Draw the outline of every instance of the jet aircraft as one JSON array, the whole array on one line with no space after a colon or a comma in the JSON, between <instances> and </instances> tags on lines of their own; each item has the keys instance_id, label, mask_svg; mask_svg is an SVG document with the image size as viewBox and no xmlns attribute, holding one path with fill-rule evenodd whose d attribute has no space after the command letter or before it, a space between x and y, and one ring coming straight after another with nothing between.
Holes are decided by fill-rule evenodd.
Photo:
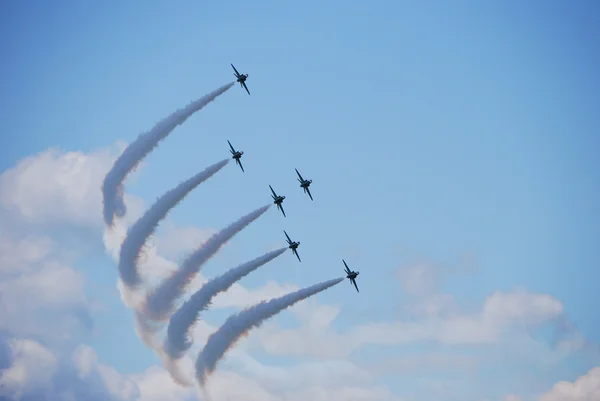
<instances>
[{"instance_id":1,"label":"jet aircraft","mask_svg":"<svg viewBox=\"0 0 600 401\"><path fill-rule=\"evenodd\" d=\"M245 82L249 75L250 74L240 74L235 67L234 67L232 63L231 65L235 72L234 75L240 84L247 92L250 96L250 93L247 87Z\"/></svg>"},{"instance_id":2,"label":"jet aircraft","mask_svg":"<svg viewBox=\"0 0 600 401\"><path fill-rule=\"evenodd\" d=\"M243 172L244 172L244 169L241 162L241 158L244 153L243 151L236 151L231 144L228 139L227 143L228 142L230 147L230 151L232 155L232 157L240 167Z\"/></svg>"},{"instance_id":3,"label":"jet aircraft","mask_svg":"<svg viewBox=\"0 0 600 401\"><path fill-rule=\"evenodd\" d=\"M287 243L289 244L289 248L293 250L292 251L297 257L300 262L301 262L301 260L298 254L297 249L300 244L300 242L292 241L284 229L284 233L287 239Z\"/></svg>"},{"instance_id":4,"label":"jet aircraft","mask_svg":"<svg viewBox=\"0 0 600 401\"><path fill-rule=\"evenodd\" d=\"M273 203L277 205L277 208L281 210L285 218L286 216L284 210L282 206L282 203L285 198L285 196L281 196L277 195L271 186L270 184L269 186L270 188L272 193Z\"/></svg>"},{"instance_id":5,"label":"jet aircraft","mask_svg":"<svg viewBox=\"0 0 600 401\"><path fill-rule=\"evenodd\" d=\"M356 278L359 274L359 272L357 271L355 272L350 270L344 260L342 260L345 266L345 272L347 273L347 277L355 287L358 293L359 291L359 290L356 283Z\"/></svg>"},{"instance_id":6,"label":"jet aircraft","mask_svg":"<svg viewBox=\"0 0 600 401\"><path fill-rule=\"evenodd\" d=\"M298 171L299 170L295 169L299 178L298 179L299 183L300 181L300 187L302 187L304 191L304 192L308 194L311 200L313 200L312 196L309 189L310 184L311 186L312 180L305 180Z\"/></svg>"}]
</instances>

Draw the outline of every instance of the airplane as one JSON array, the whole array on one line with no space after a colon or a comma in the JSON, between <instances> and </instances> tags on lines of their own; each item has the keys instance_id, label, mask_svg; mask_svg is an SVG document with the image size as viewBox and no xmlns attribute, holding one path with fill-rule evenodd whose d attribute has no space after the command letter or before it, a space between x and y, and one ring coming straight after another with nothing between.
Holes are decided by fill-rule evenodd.
<instances>
[{"instance_id":1,"label":"airplane","mask_svg":"<svg viewBox=\"0 0 600 401\"><path fill-rule=\"evenodd\" d=\"M230 147L230 151L232 154L233 155L232 158L236 160L236 164L238 164L243 172L244 172L244 169L241 162L241 158L244 153L243 151L236 151L231 144L228 139L227 143L228 142Z\"/></svg>"},{"instance_id":2,"label":"airplane","mask_svg":"<svg viewBox=\"0 0 600 401\"><path fill-rule=\"evenodd\" d=\"M274 201L273 203L277 205L277 208L281 210L285 218L286 216L284 210L282 206L282 203L285 198L285 196L278 196L270 185L269 186L272 192L272 197Z\"/></svg>"},{"instance_id":3,"label":"airplane","mask_svg":"<svg viewBox=\"0 0 600 401\"><path fill-rule=\"evenodd\" d=\"M293 250L292 251L297 257L300 262L301 262L301 260L297 252L297 249L300 244L300 242L292 241L284 229L284 234L286 235L287 239L287 243L289 244L289 248Z\"/></svg>"},{"instance_id":4,"label":"airplane","mask_svg":"<svg viewBox=\"0 0 600 401\"><path fill-rule=\"evenodd\" d=\"M309 187L312 182L312 180L305 180L298 171L299 170L295 169L299 178L298 179L299 183L300 181L300 187L302 187L305 193L307 193L311 199L312 200L313 200L312 196L310 192Z\"/></svg>"},{"instance_id":5,"label":"airplane","mask_svg":"<svg viewBox=\"0 0 600 401\"><path fill-rule=\"evenodd\" d=\"M347 273L347 277L355 287L357 291L358 293L359 291L355 280L359 273L358 271L355 272L350 270L347 265L345 261L342 259L343 262L345 266L345 272Z\"/></svg>"},{"instance_id":6,"label":"airplane","mask_svg":"<svg viewBox=\"0 0 600 401\"><path fill-rule=\"evenodd\" d=\"M250 74L240 74L235 67L234 67L232 63L231 65L235 72L234 75L237 79L237 83L238 81L240 84L248 93L250 96L250 93L247 87L245 82L249 75Z\"/></svg>"}]
</instances>

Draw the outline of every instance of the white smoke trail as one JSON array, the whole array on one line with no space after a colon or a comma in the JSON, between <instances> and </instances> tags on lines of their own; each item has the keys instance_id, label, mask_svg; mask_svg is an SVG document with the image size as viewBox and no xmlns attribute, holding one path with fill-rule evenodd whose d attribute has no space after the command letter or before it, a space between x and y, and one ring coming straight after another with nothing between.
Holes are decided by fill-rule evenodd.
<instances>
[{"instance_id":1,"label":"white smoke trail","mask_svg":"<svg viewBox=\"0 0 600 401\"><path fill-rule=\"evenodd\" d=\"M182 365L181 367L179 361L175 361L171 359L163 352L159 350L159 355L161 358L166 369L169 373L172 379L178 384L183 387L189 387L193 386L193 377L185 375L182 371Z\"/></svg>"},{"instance_id":2,"label":"white smoke trail","mask_svg":"<svg viewBox=\"0 0 600 401\"><path fill-rule=\"evenodd\" d=\"M146 318L156 321L164 321L171 315L176 301L183 293L186 287L199 271L202 265L218 252L221 247L236 234L267 211L271 205L271 203L252 212L212 236L183 262L179 270L170 277L165 280L155 289L148 295L143 306L143 313Z\"/></svg>"},{"instance_id":3,"label":"white smoke trail","mask_svg":"<svg viewBox=\"0 0 600 401\"><path fill-rule=\"evenodd\" d=\"M135 325L137 334L147 347L154 350L158 352L161 351L161 348L155 337L156 333L165 326L160 322L156 322L146 318L142 313L135 309Z\"/></svg>"},{"instance_id":4,"label":"white smoke trail","mask_svg":"<svg viewBox=\"0 0 600 401\"><path fill-rule=\"evenodd\" d=\"M225 159L209 167L180 184L160 197L147 211L141 218L134 223L122 244L120 249L119 270L120 277L124 284L132 288L137 287L141 281L137 268L137 262L142 248L148 239L154 232L160 221L166 217L167 213L179 203L186 195L203 182L215 174L229 162L229 159Z\"/></svg>"},{"instance_id":5,"label":"white smoke trail","mask_svg":"<svg viewBox=\"0 0 600 401\"><path fill-rule=\"evenodd\" d=\"M168 326L166 338L163 347L164 353L174 360L181 358L188 349L192 346L191 331L200 313L210 306L212 299L218 294L227 290L235 283L253 271L284 253L289 248L285 247L273 251L240 265L213 279L206 283L200 290L195 293L172 315Z\"/></svg>"},{"instance_id":6,"label":"white smoke trail","mask_svg":"<svg viewBox=\"0 0 600 401\"><path fill-rule=\"evenodd\" d=\"M147 318L141 313L135 309L135 326L137 334L144 344L150 349L156 352L162 361L164 366L169 373L172 379L178 384L183 387L190 387L193 385L193 381L192 377L187 377L182 371L180 364L181 360L175 360L165 353L156 337L158 332L164 327L164 323L153 321Z\"/></svg>"},{"instance_id":7,"label":"white smoke trail","mask_svg":"<svg viewBox=\"0 0 600 401\"><path fill-rule=\"evenodd\" d=\"M183 374L179 362L181 361L174 360L167 355L157 341L156 334L165 325L160 322L155 322L146 318L139 312L135 310L135 325L137 334L144 344L158 355L163 362L164 367L165 367L174 381L182 387L191 387L193 384L193 379Z\"/></svg>"},{"instance_id":8,"label":"white smoke trail","mask_svg":"<svg viewBox=\"0 0 600 401\"><path fill-rule=\"evenodd\" d=\"M126 212L126 207L123 198L123 183L126 177L137 165L140 161L156 147L158 143L174 130L177 126L182 124L192 115L214 100L233 86L235 82L231 82L204 96L192 102L185 107L176 111L156 124L150 131L139 135L137 139L128 146L116 161L104 180L102 189L104 206L103 212L106 225L112 226L115 215L122 218Z\"/></svg>"},{"instance_id":9,"label":"white smoke trail","mask_svg":"<svg viewBox=\"0 0 600 401\"><path fill-rule=\"evenodd\" d=\"M204 387L207 376L214 371L217 363L224 355L235 343L238 339L254 328L258 327L266 320L298 302L327 289L341 282L345 279L342 277L311 286L269 301L264 301L229 317L223 325L214 333L209 337L206 344L196 360L196 376L200 385Z\"/></svg>"}]
</instances>

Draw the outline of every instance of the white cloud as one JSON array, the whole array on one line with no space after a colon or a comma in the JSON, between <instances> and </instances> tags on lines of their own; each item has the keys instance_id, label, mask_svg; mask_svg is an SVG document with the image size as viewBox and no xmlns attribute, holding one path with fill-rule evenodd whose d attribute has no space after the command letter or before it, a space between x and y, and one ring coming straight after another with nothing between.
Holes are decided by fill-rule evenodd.
<instances>
[{"instance_id":1,"label":"white cloud","mask_svg":"<svg viewBox=\"0 0 600 401\"><path fill-rule=\"evenodd\" d=\"M45 306L66 307L84 305L86 301L83 286L83 276L70 268L53 261L49 261L41 266L40 270L26 276L22 276L14 280L2 283L4 286L2 293L13 299L24 298L20 304L20 307L34 300L36 304L43 302Z\"/></svg>"},{"instance_id":2,"label":"white cloud","mask_svg":"<svg viewBox=\"0 0 600 401\"><path fill-rule=\"evenodd\" d=\"M3 372L0 379L0 383L19 397L23 395L28 389L36 391L43 390L48 387L57 368L57 359L50 351L35 341L18 339L10 341L10 345L12 353L12 366Z\"/></svg>"},{"instance_id":3,"label":"white cloud","mask_svg":"<svg viewBox=\"0 0 600 401\"><path fill-rule=\"evenodd\" d=\"M520 396L513 394L509 395L508 395L498 400L503 401L523 401L523 400ZM490 399L486 398L484 399L477 400L480 401L491 401Z\"/></svg>"},{"instance_id":4,"label":"white cloud","mask_svg":"<svg viewBox=\"0 0 600 401\"><path fill-rule=\"evenodd\" d=\"M54 252L55 242L49 238L35 235L31 235L21 239L16 239L5 233L0 233L0 274L16 273L28 269L31 265L41 261L49 257Z\"/></svg>"},{"instance_id":5,"label":"white cloud","mask_svg":"<svg viewBox=\"0 0 600 401\"><path fill-rule=\"evenodd\" d=\"M137 384L132 378L122 375L112 368L98 363L98 358L92 349L84 345L77 347L70 359L63 360L53 352L35 341L27 340L12 340L11 345L13 353L13 359L11 367L2 372L0 379L2 394L10 395L20 400L38 400L67 401L84 399L98 401L139 401L139 392Z\"/></svg>"},{"instance_id":6,"label":"white cloud","mask_svg":"<svg viewBox=\"0 0 600 401\"><path fill-rule=\"evenodd\" d=\"M98 364L94 367L98 375L101 379L107 391L117 399L121 400L135 400L139 398L139 390L137 384L130 378L120 374L117 370L109 366Z\"/></svg>"},{"instance_id":7,"label":"white cloud","mask_svg":"<svg viewBox=\"0 0 600 401\"><path fill-rule=\"evenodd\" d=\"M11 215L11 224L0 228L0 328L9 332L14 356L10 367L2 372L0 395L21 394L24 400L111 400L126 401L199 400L196 388L184 389L175 384L164 369L154 366L136 375L123 375L115 368L101 363L101 356L75 336L82 315L90 318L91 302L86 293L85 275L71 266L82 256L78 250L67 247L49 226L56 224L93 231L102 236L101 201L101 183L116 154L103 149L89 154L51 150L23 160L0 176L0 214ZM451 345L461 344L498 345L517 331L551 322L565 315L562 303L550 295L531 293L521 290L494 293L486 299L476 312L462 310L452 295L439 292L440 272L436 264L422 263L399 271L400 285L412 297L406 308L410 318L363 324L345 331L336 330L336 321L341 311L340 306L319 304L315 299L310 299L289 309L303 323L299 329L283 330L269 322L250 336L271 354L319 358L286 366L270 366L251 356L255 348L248 347L249 341L242 341L231 351L209 381L210 393L215 399L298 401L308 399L317 401L366 400L399 401L387 386L377 384L376 377L384 369L396 372L426 372L433 367L473 369L478 362L464 355L428 355L397 359L390 357L376 363L361 364L351 359L349 354L368 344L390 346L425 341ZM216 230L181 227L163 223L163 231L145 247L140 270L153 284L178 267L173 260L197 247ZM238 284L216 298L212 308L243 307L296 290L299 286L271 281L253 290ZM130 214L103 235L106 249L116 262L127 227L143 210L142 200L126 195ZM214 322L201 320L194 329L195 346L182 362L182 367L189 376L193 371L193 360L199 348L216 328ZM199 274L191 285L188 295L207 280ZM568 388L591 388L581 379ZM138 299L127 302L135 305L143 293L123 294ZM571 350L579 336L561 345ZM504 401L518 401L518 396L512 394ZM60 336L60 347L55 347L55 337ZM540 401L553 401L557 398L548 398Z\"/></svg>"},{"instance_id":8,"label":"white cloud","mask_svg":"<svg viewBox=\"0 0 600 401\"><path fill-rule=\"evenodd\" d=\"M72 359L75 366L80 377L83 378L88 377L98 363L97 356L93 349L90 348L90 347L83 345L78 346L73 353Z\"/></svg>"},{"instance_id":9,"label":"white cloud","mask_svg":"<svg viewBox=\"0 0 600 401\"><path fill-rule=\"evenodd\" d=\"M85 328L89 326L89 315L90 303L86 296L84 289L85 280L82 275L70 266L74 258L74 251L60 246L58 239L52 237L52 231L46 233L32 233L23 228L12 229L10 225L0 227L0 330L6 330L16 336L44 336L49 340L63 340L76 333L78 328ZM0 207L0 219L8 213ZM0 193L5 194L4 188L0 186ZM0 183L5 182L2 174L0 178Z\"/></svg>"},{"instance_id":10,"label":"white cloud","mask_svg":"<svg viewBox=\"0 0 600 401\"><path fill-rule=\"evenodd\" d=\"M301 363L292 366L280 367L266 366L245 354L237 359L244 375L223 369L217 370L209 382L209 390L214 399L221 399L260 400L276 400L297 401L309 399L314 400L344 401L349 400L371 400L394 401L400 400L384 387L373 384L373 376L367 371L362 369L347 361L325 361ZM245 394L241 390L252 388L254 392Z\"/></svg>"},{"instance_id":11,"label":"white cloud","mask_svg":"<svg viewBox=\"0 0 600 401\"><path fill-rule=\"evenodd\" d=\"M344 333L336 332L330 319L324 324L316 325L309 320L303 327L293 330L280 330L271 326L260 333L261 344L268 352L283 355L307 355L323 357L346 357L353 351L367 344L385 345L390 346L422 341L435 341L446 345L473 344L496 344L502 341L504 335L523 326L534 327L560 315L563 311L561 302L547 294L526 293L519 290L514 292L505 293L497 292L486 299L479 313L467 313L463 312L447 315L442 308L433 308L417 320L362 324ZM329 310L329 316L332 320L339 311Z\"/></svg>"},{"instance_id":12,"label":"white cloud","mask_svg":"<svg viewBox=\"0 0 600 401\"><path fill-rule=\"evenodd\" d=\"M417 318L449 318L460 314L459 308L453 296L449 294L431 294L426 297L422 297L413 301L403 305L402 310L406 311L408 315Z\"/></svg>"},{"instance_id":13,"label":"white cloud","mask_svg":"<svg viewBox=\"0 0 600 401\"><path fill-rule=\"evenodd\" d=\"M596 367L577 379L573 382L563 381L558 382L553 386L552 390L540 397L539 401L596 401L600 400L600 367Z\"/></svg>"},{"instance_id":14,"label":"white cloud","mask_svg":"<svg viewBox=\"0 0 600 401\"><path fill-rule=\"evenodd\" d=\"M249 374L265 382L265 385L278 392L297 392L304 386L338 387L345 384L348 380L352 380L353 384L360 385L371 382L374 378L371 373L358 367L351 362L340 360L307 362L283 368L279 367L265 366L256 360L247 356L240 357L243 362L243 369ZM327 375L327 383L323 383L323 375Z\"/></svg>"},{"instance_id":15,"label":"white cloud","mask_svg":"<svg viewBox=\"0 0 600 401\"><path fill-rule=\"evenodd\" d=\"M406 355L401 358L393 357L387 357L372 364L368 368L373 372L384 375L413 374L417 373L423 375L431 374L437 372L459 371L476 372L479 362L476 357L467 355L462 355L458 352L454 353L440 351L436 352L424 352L418 355Z\"/></svg>"},{"instance_id":16,"label":"white cloud","mask_svg":"<svg viewBox=\"0 0 600 401\"><path fill-rule=\"evenodd\" d=\"M55 149L51 149L21 160L15 167L4 172L0 178L0 202L7 210L19 213L24 220L34 223L51 223L58 222L79 225L91 225L98 226L102 222L100 213L101 193L99 184L111 166L114 157L110 152L105 150L87 154L80 152L63 153Z\"/></svg>"},{"instance_id":17,"label":"white cloud","mask_svg":"<svg viewBox=\"0 0 600 401\"><path fill-rule=\"evenodd\" d=\"M68 224L79 227L84 226L97 228L102 226L102 202L101 183L117 156L115 149L105 149L86 154L78 151L62 152L56 149L51 149L23 159L14 167L3 172L0 176L0 204L6 212L17 215L24 222L36 224ZM129 218L139 216L142 202L137 197L126 196Z\"/></svg>"},{"instance_id":18,"label":"white cloud","mask_svg":"<svg viewBox=\"0 0 600 401\"><path fill-rule=\"evenodd\" d=\"M87 232L94 227L99 229L100 185L103 172L111 162L110 151L100 151L88 155L78 152L62 153L54 149L23 160L14 168L0 174L0 218L10 223L0 226L0 331L8 335L13 356L8 362L8 368L2 372L2 393L16 395L23 401L38 400L131 400L129 387L116 379L114 369L98 366L89 349L79 347L72 361L68 353L80 336L90 332L93 304L86 295L84 275L71 266L82 256L81 250L72 248L56 230L56 225Z\"/></svg>"},{"instance_id":19,"label":"white cloud","mask_svg":"<svg viewBox=\"0 0 600 401\"><path fill-rule=\"evenodd\" d=\"M0 275L0 329L7 330L14 334L29 336L37 336L44 335L48 340L51 336L56 340L63 339L75 333L78 327L87 328L89 324L89 316L91 305L84 292L84 278L80 273L54 259L42 259L21 272L12 268L9 274ZM6 254L8 259L16 259L10 254ZM50 323L55 329L48 330ZM7 270L0 266L0 272Z\"/></svg>"},{"instance_id":20,"label":"white cloud","mask_svg":"<svg viewBox=\"0 0 600 401\"><path fill-rule=\"evenodd\" d=\"M140 392L140 397L138 401L176 401L197 400L194 388L183 388L175 383L164 369L154 366L149 368L142 374L134 376Z\"/></svg>"},{"instance_id":21,"label":"white cloud","mask_svg":"<svg viewBox=\"0 0 600 401\"><path fill-rule=\"evenodd\" d=\"M402 288L406 293L415 295L431 293L438 289L437 288L439 279L439 269L437 265L429 262L422 262L417 264L401 267L398 271L398 275Z\"/></svg>"},{"instance_id":22,"label":"white cloud","mask_svg":"<svg viewBox=\"0 0 600 401\"><path fill-rule=\"evenodd\" d=\"M528 293L522 290L518 290L511 293L496 292L486 299L483 310L483 319L494 324L519 323L530 325L540 324L557 317L563 313L564 309L563 305L560 301L548 294L542 294Z\"/></svg>"}]
</instances>

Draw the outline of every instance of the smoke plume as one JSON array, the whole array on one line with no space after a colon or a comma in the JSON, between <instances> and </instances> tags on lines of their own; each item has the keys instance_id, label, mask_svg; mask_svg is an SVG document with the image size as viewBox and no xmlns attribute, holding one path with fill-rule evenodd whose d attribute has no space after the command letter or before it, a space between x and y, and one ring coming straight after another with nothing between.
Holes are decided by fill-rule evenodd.
<instances>
[{"instance_id":1,"label":"smoke plume","mask_svg":"<svg viewBox=\"0 0 600 401\"><path fill-rule=\"evenodd\" d=\"M226 159L211 166L180 184L160 197L152 206L131 228L120 248L119 268L120 278L128 287L135 288L140 284L140 277L137 268L137 262L142 248L148 239L154 232L160 221L166 217L167 213L179 203L186 195L203 182L215 174L227 164L230 160Z\"/></svg>"},{"instance_id":2,"label":"smoke plume","mask_svg":"<svg viewBox=\"0 0 600 401\"><path fill-rule=\"evenodd\" d=\"M285 247L268 253L231 269L225 273L209 281L198 291L191 296L172 316L169 323L167 331L167 336L164 343L163 350L171 359L180 359L191 346L193 342L190 336L193 327L200 313L209 307L213 298L218 294L227 290L236 282L261 266L267 263L285 252L289 248Z\"/></svg>"},{"instance_id":3,"label":"smoke plume","mask_svg":"<svg viewBox=\"0 0 600 401\"><path fill-rule=\"evenodd\" d=\"M253 328L259 327L266 320L298 302L327 289L341 282L345 279L342 277L308 287L269 301L264 301L229 317L223 325L214 333L209 337L206 344L196 360L196 375L199 383L203 388L207 377L214 371L217 363L239 338L246 334Z\"/></svg>"},{"instance_id":4,"label":"smoke plume","mask_svg":"<svg viewBox=\"0 0 600 401\"><path fill-rule=\"evenodd\" d=\"M227 84L182 108L160 121L149 131L139 135L137 139L128 146L117 160L106 176L103 185L104 218L105 222L108 226L112 226L114 220L114 216L123 217L126 212L126 208L123 198L123 183L126 177L146 155L150 153L156 145L178 126L182 124L192 115L214 100L234 85L235 81Z\"/></svg>"},{"instance_id":5,"label":"smoke plume","mask_svg":"<svg viewBox=\"0 0 600 401\"><path fill-rule=\"evenodd\" d=\"M148 295L143 306L142 305L144 315L148 318L157 321L164 321L171 315L176 301L183 293L186 287L199 271L202 265L218 252L220 248L236 234L267 211L271 205L269 204L258 209L241 218L227 227L212 236L199 248L189 256L182 264L179 270L170 277L165 280L155 289Z\"/></svg>"}]
</instances>

